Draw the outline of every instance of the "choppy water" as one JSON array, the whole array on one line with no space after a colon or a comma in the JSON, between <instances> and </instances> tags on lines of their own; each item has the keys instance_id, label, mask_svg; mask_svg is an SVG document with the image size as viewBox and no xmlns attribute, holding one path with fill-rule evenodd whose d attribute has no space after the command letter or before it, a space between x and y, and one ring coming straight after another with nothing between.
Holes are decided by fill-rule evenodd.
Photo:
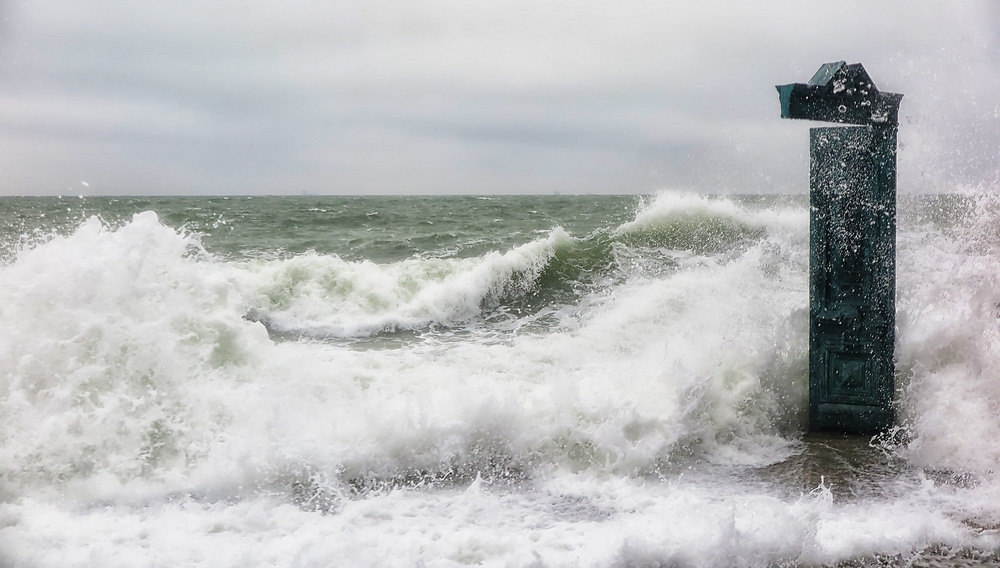
<instances>
[{"instance_id":1,"label":"choppy water","mask_svg":"<svg viewBox=\"0 0 1000 568\"><path fill-rule=\"evenodd\" d=\"M807 345L808 205L803 197L712 197L667 192L653 197L0 198L0 566L854 566L967 565L1000 559L1000 275L1000 199L986 195L901 198L898 242L897 371L899 431L876 440L805 436Z\"/></svg>"}]
</instances>

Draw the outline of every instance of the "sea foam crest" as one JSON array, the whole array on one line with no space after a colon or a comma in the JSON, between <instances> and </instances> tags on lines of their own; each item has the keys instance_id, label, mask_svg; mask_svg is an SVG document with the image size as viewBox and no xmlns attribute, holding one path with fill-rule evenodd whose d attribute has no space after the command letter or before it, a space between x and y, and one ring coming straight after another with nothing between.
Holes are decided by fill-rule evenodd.
<instances>
[{"instance_id":1,"label":"sea foam crest","mask_svg":"<svg viewBox=\"0 0 1000 568\"><path fill-rule=\"evenodd\" d=\"M996 471L1000 458L1000 347L1000 231L1000 197L981 193L968 196L973 204L945 230L939 230L930 222L900 231L897 258L897 388L900 392L899 419L912 438L904 453L914 463L928 467L973 472L981 476Z\"/></svg>"},{"instance_id":2,"label":"sea foam crest","mask_svg":"<svg viewBox=\"0 0 1000 568\"><path fill-rule=\"evenodd\" d=\"M800 234L807 218L782 206L767 208L751 208L724 197L714 197L681 192L661 192L636 215L635 219L618 227L615 232L616 237L627 244L644 248L655 247L687 251L701 255L739 252L770 234L783 235Z\"/></svg>"},{"instance_id":3,"label":"sea foam crest","mask_svg":"<svg viewBox=\"0 0 1000 568\"><path fill-rule=\"evenodd\" d=\"M166 471L179 471L204 452L217 428L225 422L215 415L226 407L216 398L225 395L211 383L229 367L248 364L270 344L261 325L243 320L229 280L209 262L198 260L199 242L160 224L154 212L136 214L131 222L113 231L94 218L84 222L75 233L21 252L13 263L0 269L0 292L5 300L0 307L0 410L4 417L0 424L0 477L10 485L30 480L56 484L97 477L109 484ZM191 392L192 377L198 377L198 392Z\"/></svg>"},{"instance_id":4,"label":"sea foam crest","mask_svg":"<svg viewBox=\"0 0 1000 568\"><path fill-rule=\"evenodd\" d=\"M526 475L553 467L643 474L676 455L738 463L772 460L784 445L773 422L788 412L775 406L798 408L798 386L781 384L802 355L781 352L782 323L802 300L797 292L779 305L761 300L783 283L760 269L759 246L726 266L704 265L653 281L639 281L608 291L614 299L590 312L576 331L516 337L511 344L421 344L389 350L351 350L334 343L270 342L262 325L242 317L270 285L300 269L308 286L292 287L286 310L305 309L322 299L319 317L337 317L336 307L357 319L367 316L397 321L410 312L422 316L408 321L475 317L485 302L530 289L561 249L576 242L561 230L510 251L461 260L413 260L381 266L307 254L299 260L244 264L219 262L198 253L197 241L160 224L149 212L115 231L92 219L72 235L29 250L0 272L0 288L10 300L2 306L3 438L0 472L6 487L62 488L83 498L162 490L207 491L231 496L239 487L276 488L312 499L314 487L340 488L342 481ZM388 306L370 305L314 285L316 260L322 268L357 269L388 289ZM362 291L366 281L355 273L346 281Z\"/></svg>"},{"instance_id":5,"label":"sea foam crest","mask_svg":"<svg viewBox=\"0 0 1000 568\"><path fill-rule=\"evenodd\" d=\"M785 252L802 241L802 211L787 220L760 221L777 233L787 224L792 244L782 235L751 245L727 263L698 263L656 278L637 278L594 293L608 296L607 301L591 303L577 326L554 333L519 335L504 343L415 344L392 350L348 350L335 343L283 342L260 376L282 377L276 391L287 397L287 410L270 419L267 435L282 452L292 456L323 485L332 477L344 480L410 480L514 476L561 468L642 476L687 460L747 464L770 463L788 455L789 441L781 436L799 429L804 401L806 326L806 270L799 253ZM475 274L475 268L498 260L509 264L512 253L530 251L538 266L549 266L565 239L555 234L505 254L446 263L452 270L423 289L431 290L457 276ZM371 267L379 278L407 263ZM271 269L282 264L259 264L251 270ZM280 362L289 352L296 352L295 361ZM466 313L479 313L479 305L470 305ZM277 462L267 457L261 471ZM750 215L734 205L735 216ZM255 282L271 282L254 272Z\"/></svg>"},{"instance_id":6,"label":"sea foam crest","mask_svg":"<svg viewBox=\"0 0 1000 568\"><path fill-rule=\"evenodd\" d=\"M561 247L572 246L573 238L561 228L556 228L545 238L530 242L503 253L493 252L474 258L413 258L389 264L377 264L370 261L350 262L333 255L306 254L285 260L246 264L243 285L250 299L252 315L276 330L318 337L353 337L400 329L418 329L431 324L458 324L478 316L484 308L495 307L506 299L532 293L538 279Z\"/></svg>"}]
</instances>

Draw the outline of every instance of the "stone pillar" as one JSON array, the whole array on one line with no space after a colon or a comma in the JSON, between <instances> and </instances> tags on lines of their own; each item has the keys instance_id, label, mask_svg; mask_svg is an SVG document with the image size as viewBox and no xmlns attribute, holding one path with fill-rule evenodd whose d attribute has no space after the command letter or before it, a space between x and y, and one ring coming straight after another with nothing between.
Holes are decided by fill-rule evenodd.
<instances>
[{"instance_id":1,"label":"stone pillar","mask_svg":"<svg viewBox=\"0 0 1000 568\"><path fill-rule=\"evenodd\" d=\"M856 126L812 128L810 134L810 355L809 372L810 430L865 434L883 431L893 426L892 398L894 390L896 160L896 135L898 127L898 106L903 95L879 92L861 64L835 63L824 64L808 83L777 86L783 117L844 123Z\"/></svg>"}]
</instances>

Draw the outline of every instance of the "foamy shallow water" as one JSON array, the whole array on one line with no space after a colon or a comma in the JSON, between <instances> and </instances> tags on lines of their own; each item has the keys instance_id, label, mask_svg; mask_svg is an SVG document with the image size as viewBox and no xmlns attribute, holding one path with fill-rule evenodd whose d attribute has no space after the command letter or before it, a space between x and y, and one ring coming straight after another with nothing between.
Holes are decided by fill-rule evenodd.
<instances>
[{"instance_id":1,"label":"foamy shallow water","mask_svg":"<svg viewBox=\"0 0 1000 568\"><path fill-rule=\"evenodd\" d=\"M568 475L524 485L495 485L481 480L454 487L384 489L336 502L328 512L313 511L278 496L212 502L179 495L144 503L74 505L27 499L3 509L6 560L12 565L41 566L70 565L137 566L197 565L212 566L464 566L707 566L830 565L847 560L897 557L906 561L933 545L946 542L951 549L995 550L999 543L996 529L973 525L967 520L977 501L997 499L995 490L943 486L925 478L892 490L898 497L838 501L825 485L791 499L760 487L744 488L738 480L695 475L660 481ZM984 507L976 514L996 518L996 508Z\"/></svg>"},{"instance_id":2,"label":"foamy shallow water","mask_svg":"<svg viewBox=\"0 0 1000 568\"><path fill-rule=\"evenodd\" d=\"M341 204L354 225L343 231L342 254L316 251L226 255L204 248L211 235L199 237L163 222L190 206L167 203L114 225L93 217L58 236L31 239L0 270L0 411L0 565L23 566L806 566L882 562L892 565L999 551L1000 495L994 469L1000 455L999 306L997 203L986 195L900 208L897 374L900 432L874 443L802 437L806 403L808 215L802 203L745 201L667 193L642 204L624 222L600 222L605 210L558 204L567 225L487 227L499 213L525 210L525 204L443 200L457 218L428 224L413 202ZM367 259L360 253L390 239L378 235L352 249L367 220L392 214L385 232L407 227L409 243L436 243L404 258ZM283 242L335 235L339 226L316 206L296 213L316 227L270 231ZM217 219L220 232L275 207L298 207L291 201L243 208L249 217ZM225 246L258 250L263 225Z\"/></svg>"}]
</instances>

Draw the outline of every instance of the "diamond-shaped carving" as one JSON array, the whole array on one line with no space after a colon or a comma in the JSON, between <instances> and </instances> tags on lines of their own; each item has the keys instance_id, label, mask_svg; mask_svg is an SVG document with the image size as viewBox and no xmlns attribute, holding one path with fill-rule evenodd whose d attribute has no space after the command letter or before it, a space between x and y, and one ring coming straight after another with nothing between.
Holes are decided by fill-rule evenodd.
<instances>
[{"instance_id":1,"label":"diamond-shaped carving","mask_svg":"<svg viewBox=\"0 0 1000 568\"><path fill-rule=\"evenodd\" d=\"M868 378L871 372L871 357L864 353L830 352L828 362L829 366L828 375L829 395L858 395L865 396L868 392Z\"/></svg>"}]
</instances>

